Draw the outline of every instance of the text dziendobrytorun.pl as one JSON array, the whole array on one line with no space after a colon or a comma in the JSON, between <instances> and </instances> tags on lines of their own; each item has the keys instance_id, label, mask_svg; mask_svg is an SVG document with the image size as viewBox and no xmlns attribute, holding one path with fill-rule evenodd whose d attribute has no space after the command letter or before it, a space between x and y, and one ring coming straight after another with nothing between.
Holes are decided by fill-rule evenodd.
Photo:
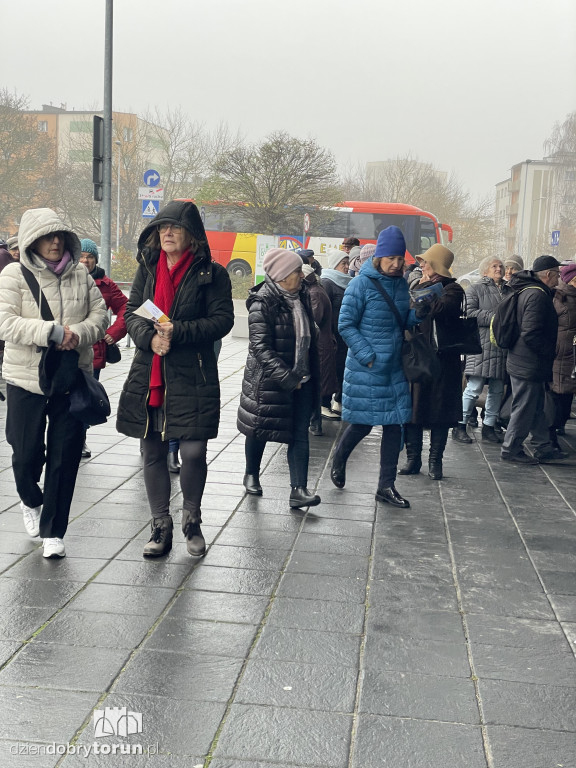
<instances>
[{"instance_id":1,"label":"text dziendobrytorun.pl","mask_svg":"<svg viewBox=\"0 0 576 768\"><path fill-rule=\"evenodd\" d=\"M95 743L86 745L80 744L58 744L54 742L50 744L16 743L10 746L10 754L15 755L40 756L45 755L76 755L86 758L92 755L149 755L159 755L159 743L145 745L126 743Z\"/></svg>"}]
</instances>

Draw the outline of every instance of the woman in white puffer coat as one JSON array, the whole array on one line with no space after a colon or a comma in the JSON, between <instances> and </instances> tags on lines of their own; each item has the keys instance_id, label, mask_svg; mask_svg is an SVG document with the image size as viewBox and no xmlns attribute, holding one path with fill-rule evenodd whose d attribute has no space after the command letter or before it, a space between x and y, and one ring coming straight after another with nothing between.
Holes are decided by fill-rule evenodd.
<instances>
[{"instance_id":1,"label":"woman in white puffer coat","mask_svg":"<svg viewBox=\"0 0 576 768\"><path fill-rule=\"evenodd\" d=\"M12 464L26 530L31 537L42 536L44 557L65 557L63 538L66 530L84 438L84 425L69 413L69 394L65 392L45 395L40 387L39 366L42 350L52 342L56 353L76 350L78 367L92 373L93 344L104 336L107 325L106 307L99 290L80 261L81 248L79 239L50 208L27 210L22 217L19 230L20 262L8 265L0 275L0 338L5 340L3 376L7 383L6 437L13 450ZM44 319L24 274L38 284L52 314L53 320ZM45 463L44 489L40 488L39 481Z\"/></svg>"}]
</instances>

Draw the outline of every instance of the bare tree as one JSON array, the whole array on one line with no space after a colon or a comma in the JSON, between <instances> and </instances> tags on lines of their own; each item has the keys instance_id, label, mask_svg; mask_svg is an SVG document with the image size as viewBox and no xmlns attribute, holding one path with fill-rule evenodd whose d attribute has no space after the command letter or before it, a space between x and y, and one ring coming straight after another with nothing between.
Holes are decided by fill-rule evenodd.
<instances>
[{"instance_id":1,"label":"bare tree","mask_svg":"<svg viewBox=\"0 0 576 768\"><path fill-rule=\"evenodd\" d=\"M219 200L241 211L249 231L273 234L283 232L300 231L302 224L302 213L315 208L315 217L328 214L320 209L333 206L342 200L342 190L336 174L336 162L332 153L322 148L312 139L301 140L281 131L273 133L258 144L237 146L218 155L212 165L213 175L200 192L200 198L205 201Z\"/></svg>"},{"instance_id":2,"label":"bare tree","mask_svg":"<svg viewBox=\"0 0 576 768\"><path fill-rule=\"evenodd\" d=\"M440 221L448 224L454 229L454 249L456 256L455 273L464 272L487 255L492 255L494 251L494 227L492 215L492 202L488 199L474 201L455 176L438 170L430 163L421 161L409 153L388 160L369 173L359 165L345 172L344 186L346 190L346 199L370 200L377 202L395 202L413 205L434 214Z\"/></svg>"},{"instance_id":3,"label":"bare tree","mask_svg":"<svg viewBox=\"0 0 576 768\"><path fill-rule=\"evenodd\" d=\"M26 97L10 92L6 89L0 89L0 230L6 234L16 229L16 222L27 208L42 206L49 203L52 192L51 185L52 177L48 170L53 168L55 154L55 141L46 133L40 132L35 117L27 113L28 101Z\"/></svg>"}]
</instances>

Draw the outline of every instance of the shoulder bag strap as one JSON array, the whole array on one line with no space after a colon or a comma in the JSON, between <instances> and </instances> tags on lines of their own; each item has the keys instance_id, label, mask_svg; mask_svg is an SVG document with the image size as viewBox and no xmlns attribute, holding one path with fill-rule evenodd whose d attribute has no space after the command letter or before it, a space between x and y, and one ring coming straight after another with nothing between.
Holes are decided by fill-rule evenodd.
<instances>
[{"instance_id":1,"label":"shoulder bag strap","mask_svg":"<svg viewBox=\"0 0 576 768\"><path fill-rule=\"evenodd\" d=\"M398 309L390 296L377 279L369 277L369 279L371 282L384 297L394 314L401 329L403 332L405 324L403 321Z\"/></svg>"},{"instance_id":2,"label":"shoulder bag strap","mask_svg":"<svg viewBox=\"0 0 576 768\"><path fill-rule=\"evenodd\" d=\"M40 288L39 282L31 271L23 265L21 264L21 270L25 280L34 298L40 309L42 318L47 321L53 321L54 317L52 312L44 295Z\"/></svg>"}]
</instances>

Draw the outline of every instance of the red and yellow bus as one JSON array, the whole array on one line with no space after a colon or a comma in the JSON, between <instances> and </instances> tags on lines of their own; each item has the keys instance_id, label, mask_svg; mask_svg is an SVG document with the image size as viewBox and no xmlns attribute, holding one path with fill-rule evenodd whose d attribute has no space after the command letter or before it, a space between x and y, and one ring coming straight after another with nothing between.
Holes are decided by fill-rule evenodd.
<instances>
[{"instance_id":1,"label":"red and yellow bus","mask_svg":"<svg viewBox=\"0 0 576 768\"><path fill-rule=\"evenodd\" d=\"M310 230L304 237L302 233L281 233L269 234L247 233L242 210L228 205L215 203L200 206L213 259L227 268L230 273L242 276L256 273L257 251L264 241L269 247L273 244L292 250L302 247L313 249L320 263L325 265L324 254L331 248L338 248L345 237L352 236L357 237L362 245L376 242L379 232L392 224L402 229L407 245L407 261L412 262L414 256L424 251L436 242L452 242L452 230L450 226L440 223L433 214L407 204L352 201L331 209L330 223L315 224L314 210L310 210Z\"/></svg>"}]
</instances>

